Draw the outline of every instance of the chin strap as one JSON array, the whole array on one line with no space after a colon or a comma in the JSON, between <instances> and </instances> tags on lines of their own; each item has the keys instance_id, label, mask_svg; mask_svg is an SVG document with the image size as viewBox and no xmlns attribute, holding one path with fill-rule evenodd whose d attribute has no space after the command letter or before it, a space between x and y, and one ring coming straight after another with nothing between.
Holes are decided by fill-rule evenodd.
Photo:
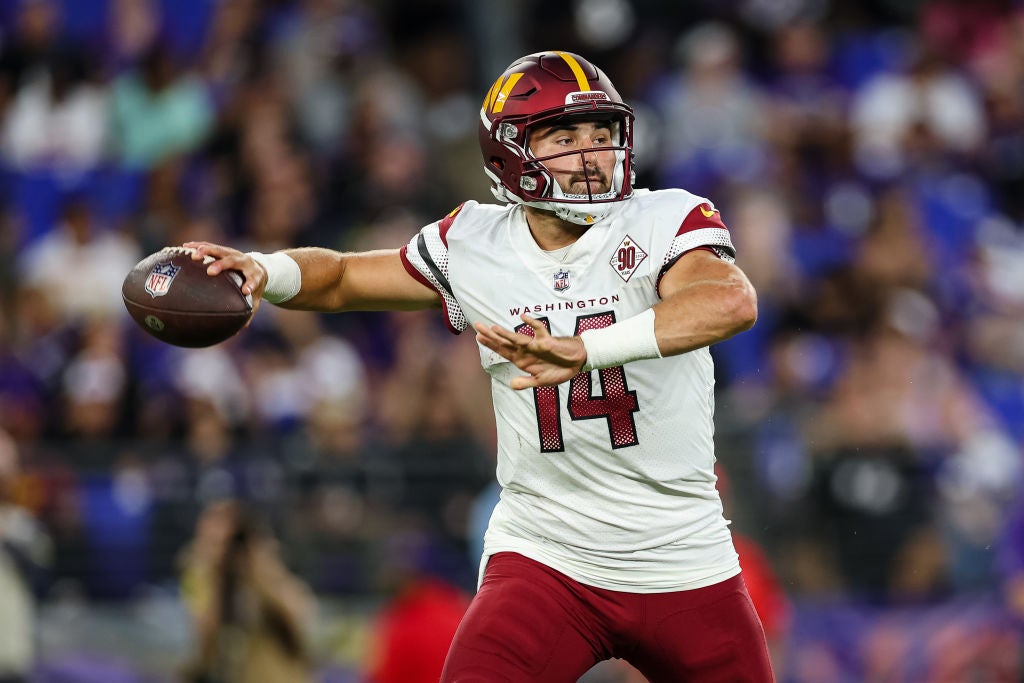
<instances>
[{"instance_id":1,"label":"chin strap","mask_svg":"<svg viewBox=\"0 0 1024 683\"><path fill-rule=\"evenodd\" d=\"M599 223L608 216L609 212L607 205L603 205L601 210L596 209L594 205L569 205L552 202L530 202L529 205L553 211L556 216L563 220L580 225L593 225Z\"/></svg>"},{"instance_id":2,"label":"chin strap","mask_svg":"<svg viewBox=\"0 0 1024 683\"><path fill-rule=\"evenodd\" d=\"M491 181L491 191L495 198L502 203L516 203L554 213L558 218L575 224L588 226L599 223L609 215L618 202L584 203L568 203L561 201L526 201L509 191L497 176L485 164L484 171ZM621 188L621 180L617 176L613 182L613 190L589 197L585 195L569 195L563 192L558 183L551 183L553 199L583 200L588 199L608 200L614 198L617 193L614 183L618 182ZM621 171L618 164L615 173L621 177Z\"/></svg>"}]
</instances>

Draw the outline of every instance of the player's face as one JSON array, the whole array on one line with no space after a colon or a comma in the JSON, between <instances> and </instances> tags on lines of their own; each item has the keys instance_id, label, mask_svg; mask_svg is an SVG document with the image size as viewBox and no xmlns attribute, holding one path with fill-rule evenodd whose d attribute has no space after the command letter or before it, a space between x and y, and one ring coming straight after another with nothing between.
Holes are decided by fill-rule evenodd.
<instances>
[{"instance_id":1,"label":"player's face","mask_svg":"<svg viewBox=\"0 0 1024 683\"><path fill-rule=\"evenodd\" d=\"M537 159L558 154L566 155L543 162L565 193L577 195L602 194L611 190L611 179L615 164L615 151L609 147L614 144L611 123L580 121L540 127L530 133L529 144L532 152ZM578 152L573 155L566 152Z\"/></svg>"}]
</instances>

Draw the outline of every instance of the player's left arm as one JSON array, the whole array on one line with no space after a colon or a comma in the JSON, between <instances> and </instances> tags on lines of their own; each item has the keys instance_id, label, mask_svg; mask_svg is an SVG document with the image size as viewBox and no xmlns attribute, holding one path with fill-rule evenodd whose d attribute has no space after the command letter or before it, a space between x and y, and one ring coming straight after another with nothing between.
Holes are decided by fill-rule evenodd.
<instances>
[{"instance_id":1,"label":"player's left arm","mask_svg":"<svg viewBox=\"0 0 1024 683\"><path fill-rule=\"evenodd\" d=\"M658 348L662 356L676 355L719 342L751 328L757 320L757 300L755 290L743 271L736 265L705 249L696 249L685 254L663 274L659 287L662 301L654 306L654 327Z\"/></svg>"},{"instance_id":2,"label":"player's left arm","mask_svg":"<svg viewBox=\"0 0 1024 683\"><path fill-rule=\"evenodd\" d=\"M753 326L758 316L755 290L741 268L705 249L695 249L683 255L662 276L659 288L662 301L634 318L588 334L602 334L601 341L593 340L589 347L591 354L600 348L606 363L588 356L588 347L581 336L553 337L541 322L525 314L521 318L533 328L533 336L518 333L499 326L474 323L478 342L509 360L528 374L513 378L510 385L515 389L554 385L567 381L585 368L619 365L632 359L677 355L722 341Z\"/></svg>"}]
</instances>

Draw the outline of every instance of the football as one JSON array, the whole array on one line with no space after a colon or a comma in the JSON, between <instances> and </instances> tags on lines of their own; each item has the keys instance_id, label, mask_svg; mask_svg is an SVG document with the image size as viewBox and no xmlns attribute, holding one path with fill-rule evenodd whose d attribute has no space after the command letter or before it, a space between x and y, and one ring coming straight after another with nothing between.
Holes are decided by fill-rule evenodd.
<instances>
[{"instance_id":1,"label":"football","mask_svg":"<svg viewBox=\"0 0 1024 683\"><path fill-rule=\"evenodd\" d=\"M140 327L155 338L172 345L194 348L211 346L227 339L243 328L253 314L252 297L241 292L243 277L236 271L224 271L215 276L207 275L206 268L212 257L198 262L192 259L193 250L180 247L168 247L143 259L127 274L122 287L123 301L130 315Z\"/></svg>"}]
</instances>

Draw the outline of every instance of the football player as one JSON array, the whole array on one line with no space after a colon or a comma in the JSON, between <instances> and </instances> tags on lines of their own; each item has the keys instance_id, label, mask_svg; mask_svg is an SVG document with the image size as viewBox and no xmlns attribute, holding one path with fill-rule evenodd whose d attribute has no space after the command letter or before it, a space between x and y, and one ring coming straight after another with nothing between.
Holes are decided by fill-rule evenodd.
<instances>
[{"instance_id":1,"label":"football player","mask_svg":"<svg viewBox=\"0 0 1024 683\"><path fill-rule=\"evenodd\" d=\"M484 370L490 375L498 434L497 478L503 490L486 531L478 591L452 643L441 681L572 682L604 658L625 658L652 681L772 681L763 630L749 599L716 486L713 439L714 369L708 346L752 327L757 316L756 294L735 261L729 232L712 202L681 189L633 189L633 114L604 73L579 55L553 51L528 55L512 63L487 92L481 107L479 133L485 169L501 206L469 201L425 227L402 248L364 253L341 253L315 247L245 254L225 246L196 241L194 258L215 257L207 272L235 269L245 274L244 291L283 307L321 311L440 309L452 332L474 329Z\"/></svg>"}]
</instances>

